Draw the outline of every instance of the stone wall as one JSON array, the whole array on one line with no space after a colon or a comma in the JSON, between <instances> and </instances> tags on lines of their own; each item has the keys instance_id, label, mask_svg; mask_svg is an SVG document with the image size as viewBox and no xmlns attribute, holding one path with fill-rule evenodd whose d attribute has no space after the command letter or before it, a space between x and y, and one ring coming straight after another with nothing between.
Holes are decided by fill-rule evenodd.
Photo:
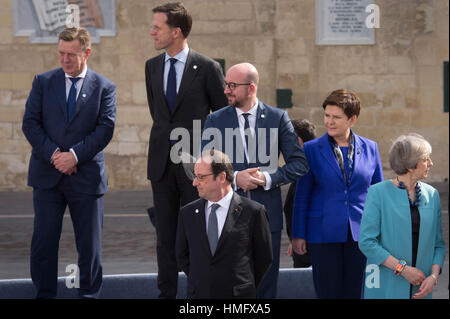
<instances>
[{"instance_id":1,"label":"stone wall","mask_svg":"<svg viewBox=\"0 0 450 319\"><path fill-rule=\"evenodd\" d=\"M185 4L193 14L194 26L188 42L192 48L213 58L226 59L226 68L236 63L246 61L254 64L260 72L259 98L275 106L277 88L289 88L293 90L293 108L287 110L292 118L307 118L317 125L319 135L324 133L321 103L332 90L344 87L356 91L362 101L362 110L354 132L378 141L387 179L393 175L387 164L387 154L391 141L401 133L416 132L425 136L432 144L434 165L429 181L445 181L449 174L449 116L443 110L443 61L449 60L449 4L447 0L377 0L381 15L381 27L376 30L376 44L353 46L315 46L315 1L309 0L184 0ZM100 44L94 44L89 66L117 84L117 121L113 140L106 149L107 172L111 189L144 189L150 187L146 177L146 167L148 139L152 122L146 100L144 69L145 61L156 54L150 34L152 15L151 9L162 1L136 0L116 0L117 37L103 37ZM34 74L59 66L55 44L30 44L27 37L13 37L12 0L0 0L0 190L27 190L26 181L30 148L21 131L21 121Z\"/></svg>"}]
</instances>

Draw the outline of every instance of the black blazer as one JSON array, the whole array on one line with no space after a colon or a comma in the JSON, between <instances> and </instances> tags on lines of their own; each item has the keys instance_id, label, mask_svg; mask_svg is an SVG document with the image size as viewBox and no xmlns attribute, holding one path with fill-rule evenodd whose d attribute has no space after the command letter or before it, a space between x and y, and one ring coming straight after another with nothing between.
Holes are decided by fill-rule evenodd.
<instances>
[{"instance_id":1,"label":"black blazer","mask_svg":"<svg viewBox=\"0 0 450 319\"><path fill-rule=\"evenodd\" d=\"M234 193L227 216L214 256L211 255L206 230L205 211L206 199L199 199L183 207L180 211L178 225L176 245L176 254L179 265L188 277L188 298L256 298L257 287L271 264L273 257L272 252L271 235L266 211L263 205Z\"/></svg>"},{"instance_id":2,"label":"black blazer","mask_svg":"<svg viewBox=\"0 0 450 319\"><path fill-rule=\"evenodd\" d=\"M163 85L164 63L165 53L148 60L145 67L147 97L153 124L150 135L148 155L148 179L155 181L160 180L164 173L169 156L170 141L169 143L170 132L175 128L182 127L189 131L191 138L190 154L194 154L192 144L193 120L201 120L201 127L203 127L206 116L211 112L227 105L227 99L224 93L224 77L220 65L215 61L194 51L190 48L178 93L176 98L174 114L170 113L165 97Z\"/></svg>"}]
</instances>

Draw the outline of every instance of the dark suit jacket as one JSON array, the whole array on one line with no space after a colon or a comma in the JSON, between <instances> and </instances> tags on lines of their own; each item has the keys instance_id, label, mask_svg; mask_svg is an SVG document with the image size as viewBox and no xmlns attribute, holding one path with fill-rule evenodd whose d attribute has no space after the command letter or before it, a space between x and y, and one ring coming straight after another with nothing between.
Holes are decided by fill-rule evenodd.
<instances>
[{"instance_id":1,"label":"dark suit jacket","mask_svg":"<svg viewBox=\"0 0 450 319\"><path fill-rule=\"evenodd\" d=\"M206 231L205 210L206 199L199 199L183 207L180 211L178 225L176 247L177 262L188 277L188 298L256 298L256 289L272 261L271 237L265 208L258 203L247 199L234 193L225 223L214 256L211 255Z\"/></svg>"},{"instance_id":2,"label":"dark suit jacket","mask_svg":"<svg viewBox=\"0 0 450 319\"><path fill-rule=\"evenodd\" d=\"M286 184L296 181L298 178L308 172L309 168L305 155L300 146L292 125L286 112L275 108L265 104L260 101L258 106L256 124L256 154L264 142L266 153L270 152L276 157L275 166L272 171L269 171L272 181L271 188L266 191L261 186L250 192L251 199L263 204L267 210L270 223L270 228L272 232L280 231L283 226L282 201L280 186ZM218 129L222 134L222 151L226 153L230 158L233 164L233 171L241 171L253 167L261 167L263 171L270 164L262 162L262 159L258 157L255 161L249 164L237 160L237 148L242 146L240 135L233 140L232 149L227 149L226 136L226 129L234 129L239 128L238 118L234 107L229 106L211 114L207 118L205 123L204 132L210 127ZM281 167L278 166L278 158L281 151L286 164ZM271 143L270 136L274 137L273 130L278 133L278 138L274 140L279 143L276 149L276 143ZM205 136L206 140L202 140L202 150L206 149L210 140ZM259 137L259 129L261 129L266 133L264 141L264 136ZM239 188L238 193L245 196L243 192Z\"/></svg>"},{"instance_id":3,"label":"dark suit jacket","mask_svg":"<svg viewBox=\"0 0 450 319\"><path fill-rule=\"evenodd\" d=\"M148 102L153 122L150 136L148 156L148 179L155 181L160 180L164 173L169 156L170 143L169 139L170 133L174 128L183 127L189 131L191 138L190 154L197 153L199 146L193 151L192 141L193 131L193 120L200 120L203 127L205 118L210 112L227 105L227 99L224 94L224 80L223 73L219 64L213 60L196 52L190 48L175 104L175 109L173 115L169 110L165 97L163 85L164 61L165 53L150 59L146 62L145 70Z\"/></svg>"},{"instance_id":4,"label":"dark suit jacket","mask_svg":"<svg viewBox=\"0 0 450 319\"><path fill-rule=\"evenodd\" d=\"M78 158L77 173L70 176L72 187L78 192L90 194L104 194L107 190L107 183L105 170L103 150L112 139L116 113L116 100L115 85L107 79L89 69L88 70L78 97L75 111L70 121L67 121L65 74L61 67L35 76L30 94L27 101L22 127L24 133L32 147L32 152L29 166L28 185L37 188L52 188L57 184L63 175L51 163L51 158L54 152L58 148L62 151L68 151L73 148Z\"/></svg>"}]
</instances>

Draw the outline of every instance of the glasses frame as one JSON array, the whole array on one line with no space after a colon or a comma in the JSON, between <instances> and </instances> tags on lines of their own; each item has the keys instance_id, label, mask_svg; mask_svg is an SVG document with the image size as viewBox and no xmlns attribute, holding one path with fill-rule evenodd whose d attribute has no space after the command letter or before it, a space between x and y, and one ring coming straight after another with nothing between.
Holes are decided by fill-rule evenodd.
<instances>
[{"instance_id":1,"label":"glasses frame","mask_svg":"<svg viewBox=\"0 0 450 319\"><path fill-rule=\"evenodd\" d=\"M193 178L194 181L196 179L201 182L202 181L208 176L214 175L214 173L209 173L211 174L207 174L201 175L203 174L195 175L194 173Z\"/></svg>"},{"instance_id":2,"label":"glasses frame","mask_svg":"<svg viewBox=\"0 0 450 319\"><path fill-rule=\"evenodd\" d=\"M253 83L251 82L247 83L243 83L227 82L225 80L225 87L228 87L229 90L233 91L239 86L250 85Z\"/></svg>"}]
</instances>

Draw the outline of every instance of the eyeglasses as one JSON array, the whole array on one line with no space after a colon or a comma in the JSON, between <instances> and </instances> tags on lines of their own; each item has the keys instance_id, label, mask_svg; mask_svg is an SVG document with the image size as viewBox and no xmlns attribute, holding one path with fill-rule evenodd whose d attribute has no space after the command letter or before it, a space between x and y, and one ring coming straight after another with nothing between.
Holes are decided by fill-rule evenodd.
<instances>
[{"instance_id":1,"label":"eyeglasses","mask_svg":"<svg viewBox=\"0 0 450 319\"><path fill-rule=\"evenodd\" d=\"M197 179L199 181L203 181L206 177L215 174L213 173L209 173L211 174L199 175L201 174L197 175L193 175L193 179Z\"/></svg>"},{"instance_id":2,"label":"eyeglasses","mask_svg":"<svg viewBox=\"0 0 450 319\"><path fill-rule=\"evenodd\" d=\"M232 91L236 89L236 87L245 85L249 85L253 82L245 83L239 83L229 82L225 82L225 86L229 88Z\"/></svg>"}]
</instances>

